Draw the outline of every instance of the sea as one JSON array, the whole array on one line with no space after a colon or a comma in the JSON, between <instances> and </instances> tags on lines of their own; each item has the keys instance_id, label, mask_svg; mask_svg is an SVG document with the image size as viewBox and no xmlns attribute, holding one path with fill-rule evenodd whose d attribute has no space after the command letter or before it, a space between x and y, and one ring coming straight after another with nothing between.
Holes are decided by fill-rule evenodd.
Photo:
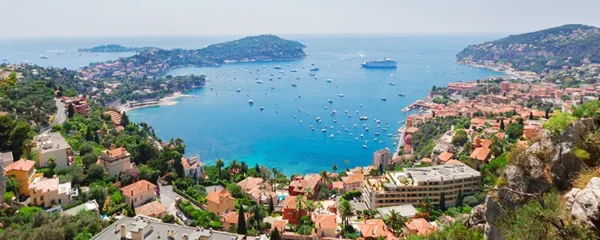
<instances>
[{"instance_id":1,"label":"sea","mask_svg":"<svg viewBox=\"0 0 600 240\"><path fill-rule=\"evenodd\" d=\"M167 75L205 74L208 80L206 86L185 93L196 97L178 99L178 105L143 108L127 112L133 122L145 122L153 126L158 136L164 140L181 137L187 146L185 156L198 154L205 164L212 164L218 157L227 162L234 160L246 162L250 166L257 164L278 169L286 174L299 173L316 173L322 170L331 170L334 163L339 169L370 165L376 150L388 148L393 152L397 149L397 130L403 125L406 117L416 111L406 113L401 110L413 102L426 97L433 86L445 86L450 82L468 81L503 75L499 72L455 64L455 55L466 46L499 38L500 34L481 35L302 35L281 36L305 44L307 57L303 60L280 62L257 62L225 64L219 67L201 68L186 67L173 70ZM78 53L76 49L106 44L118 44L135 47L150 46L166 48L200 48L215 43L236 39L241 36L179 36L175 37L117 37L28 39L0 39L0 57L10 63L27 62L44 66L76 69L94 62L106 61L129 56L135 53ZM389 58L398 62L398 69L363 69L360 64L367 60ZM320 71L309 71L313 67L318 67ZM49 59L39 59L43 54ZM369 120L359 120L363 115Z\"/></svg>"}]
</instances>

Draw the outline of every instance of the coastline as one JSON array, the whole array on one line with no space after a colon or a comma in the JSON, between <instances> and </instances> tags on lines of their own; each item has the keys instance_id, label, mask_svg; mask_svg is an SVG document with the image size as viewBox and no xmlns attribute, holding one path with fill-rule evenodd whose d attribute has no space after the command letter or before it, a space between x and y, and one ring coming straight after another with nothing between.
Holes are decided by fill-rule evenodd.
<instances>
[{"instance_id":1,"label":"coastline","mask_svg":"<svg viewBox=\"0 0 600 240\"><path fill-rule=\"evenodd\" d=\"M177 104L179 104L178 103L177 99L184 98L194 98L197 96L189 94L184 94L180 92L176 92L171 95L161 98L158 102L154 104L150 104L139 106L133 107L129 107L129 104L124 104L117 107L121 112L127 112L138 109L151 107L166 106L173 106Z\"/></svg>"}]
</instances>

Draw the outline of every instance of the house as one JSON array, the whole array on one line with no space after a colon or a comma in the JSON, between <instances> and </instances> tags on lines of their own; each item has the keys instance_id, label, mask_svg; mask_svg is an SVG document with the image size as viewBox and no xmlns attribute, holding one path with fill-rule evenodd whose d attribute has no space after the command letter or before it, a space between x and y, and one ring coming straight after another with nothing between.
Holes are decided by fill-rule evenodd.
<instances>
[{"instance_id":1,"label":"house","mask_svg":"<svg viewBox=\"0 0 600 240\"><path fill-rule=\"evenodd\" d=\"M356 228L360 231L361 237L367 240L374 240L382 238L389 240L397 240L398 238L394 236L393 232L388 227L382 219L371 219L369 220L365 220L361 223L356 223Z\"/></svg>"},{"instance_id":2,"label":"house","mask_svg":"<svg viewBox=\"0 0 600 240\"><path fill-rule=\"evenodd\" d=\"M0 164L4 167L5 167L10 164L14 162L14 158L12 153L11 151L8 151L4 152L0 152Z\"/></svg>"},{"instance_id":3,"label":"house","mask_svg":"<svg viewBox=\"0 0 600 240\"><path fill-rule=\"evenodd\" d=\"M200 156L198 155L194 155L192 156L187 158L183 157L181 159L185 175L194 179L202 178L206 177L206 175L204 171L204 166L203 164L200 160Z\"/></svg>"},{"instance_id":4,"label":"house","mask_svg":"<svg viewBox=\"0 0 600 240\"><path fill-rule=\"evenodd\" d=\"M469 157L471 161L471 162L475 168L488 162L491 155L491 149L487 147L479 147L475 149L474 150Z\"/></svg>"},{"instance_id":5,"label":"house","mask_svg":"<svg viewBox=\"0 0 600 240\"><path fill-rule=\"evenodd\" d=\"M232 227L237 227L239 217L239 213L236 211L230 211L221 217L221 221L223 225L223 229L225 230L229 230ZM244 214L247 226L249 225L249 217L250 217L249 213L246 213Z\"/></svg>"},{"instance_id":6,"label":"house","mask_svg":"<svg viewBox=\"0 0 600 240\"><path fill-rule=\"evenodd\" d=\"M298 224L301 217L307 215L307 211L303 208L299 211L297 208L297 196L287 196L283 202L282 211L283 219L288 221L291 224ZM305 199L303 196L301 204L305 205L306 201L306 197Z\"/></svg>"},{"instance_id":7,"label":"house","mask_svg":"<svg viewBox=\"0 0 600 240\"><path fill-rule=\"evenodd\" d=\"M81 211L89 211L97 213L99 217L100 216L99 211L99 206L96 200L94 199L87 201L87 202L74 207L69 209L62 212L63 215L75 216Z\"/></svg>"},{"instance_id":8,"label":"house","mask_svg":"<svg viewBox=\"0 0 600 240\"><path fill-rule=\"evenodd\" d=\"M36 178L29 186L30 197L32 205L45 207L46 208L52 207L52 206L57 204L63 206L67 205L74 199L78 196L77 188L71 188L71 183L67 182L62 184L59 183L59 179L56 177L54 178Z\"/></svg>"},{"instance_id":9,"label":"house","mask_svg":"<svg viewBox=\"0 0 600 240\"><path fill-rule=\"evenodd\" d=\"M488 139L482 139L479 137L475 137L474 139L473 146L474 148L483 147L490 148L493 143L492 140Z\"/></svg>"},{"instance_id":10,"label":"house","mask_svg":"<svg viewBox=\"0 0 600 240\"><path fill-rule=\"evenodd\" d=\"M362 189L362 185L364 178L363 174L361 173L353 173L355 174L351 174L346 177L342 177L342 180L344 184L344 190L345 192L352 191L361 191Z\"/></svg>"},{"instance_id":11,"label":"house","mask_svg":"<svg viewBox=\"0 0 600 240\"><path fill-rule=\"evenodd\" d=\"M36 172L35 165L35 161L21 159L21 160L14 162L10 164L4 168L4 172L5 176L9 177L13 177L16 181L20 183L19 194L27 196L30 196L29 185L33 182L35 173Z\"/></svg>"},{"instance_id":12,"label":"house","mask_svg":"<svg viewBox=\"0 0 600 240\"><path fill-rule=\"evenodd\" d=\"M433 225L428 222L423 218L413 218L408 221L405 226L405 232L409 234L417 234L422 236L426 236L436 231L437 231L437 226Z\"/></svg>"},{"instance_id":13,"label":"house","mask_svg":"<svg viewBox=\"0 0 600 240\"><path fill-rule=\"evenodd\" d=\"M219 215L235 210L235 200L227 190L225 188L219 192L213 192L207 195L206 199L208 211L213 213Z\"/></svg>"},{"instance_id":14,"label":"house","mask_svg":"<svg viewBox=\"0 0 600 240\"><path fill-rule=\"evenodd\" d=\"M337 190L339 193L343 193L344 191L344 182L340 181L335 181L337 182L332 182L332 188L333 190Z\"/></svg>"},{"instance_id":15,"label":"house","mask_svg":"<svg viewBox=\"0 0 600 240\"><path fill-rule=\"evenodd\" d=\"M274 201L278 201L277 194L271 190L271 185L266 182L261 178L249 177L237 183L237 185L241 187L242 191L252 197L251 199L259 203L264 203L268 202L271 197ZM274 203L277 204L277 202Z\"/></svg>"},{"instance_id":16,"label":"house","mask_svg":"<svg viewBox=\"0 0 600 240\"><path fill-rule=\"evenodd\" d=\"M287 220L274 220L270 231L272 231L276 229L281 233L285 232L286 224L287 226L288 222Z\"/></svg>"},{"instance_id":17,"label":"house","mask_svg":"<svg viewBox=\"0 0 600 240\"><path fill-rule=\"evenodd\" d=\"M109 115L114 126L119 126L121 124L121 120L122 114L118 112L113 110L109 110L109 111L104 112L104 115Z\"/></svg>"},{"instance_id":18,"label":"house","mask_svg":"<svg viewBox=\"0 0 600 240\"><path fill-rule=\"evenodd\" d=\"M523 136L527 139L532 139L537 136L539 132L541 129L541 127L537 125L525 125L523 129Z\"/></svg>"},{"instance_id":19,"label":"house","mask_svg":"<svg viewBox=\"0 0 600 240\"><path fill-rule=\"evenodd\" d=\"M101 155L99 156L97 164L103 167L105 171L109 176L118 177L121 172L128 170L132 168L131 156L124 147L114 149L102 151Z\"/></svg>"},{"instance_id":20,"label":"house","mask_svg":"<svg viewBox=\"0 0 600 240\"><path fill-rule=\"evenodd\" d=\"M153 184L146 180L141 180L126 186L120 189L124 197L125 203L130 204L134 208L138 207L151 200L155 199L157 186Z\"/></svg>"},{"instance_id":21,"label":"house","mask_svg":"<svg viewBox=\"0 0 600 240\"><path fill-rule=\"evenodd\" d=\"M294 178L294 180L290 183L289 188L289 195L292 196L304 195L306 191L309 191L311 199L312 198L316 197L318 190L318 184L321 180L321 176L317 174L309 174L304 177L300 176Z\"/></svg>"},{"instance_id":22,"label":"house","mask_svg":"<svg viewBox=\"0 0 600 240\"><path fill-rule=\"evenodd\" d=\"M56 166L55 170L59 170L67 168L71 159L72 159L71 148L70 146L61 134L57 132L52 132L39 135L34 137L34 141L38 155L39 166L43 167L47 166L50 159L54 159Z\"/></svg>"},{"instance_id":23,"label":"house","mask_svg":"<svg viewBox=\"0 0 600 240\"><path fill-rule=\"evenodd\" d=\"M135 213L139 215L142 215L155 218L159 218L159 219L163 217L167 214L167 207L157 201L152 201L150 202L145 204L141 206L135 208Z\"/></svg>"},{"instance_id":24,"label":"house","mask_svg":"<svg viewBox=\"0 0 600 240\"><path fill-rule=\"evenodd\" d=\"M447 152L443 152L437 156L437 158L438 162L443 163L444 163L450 160L454 155L454 154Z\"/></svg>"},{"instance_id":25,"label":"house","mask_svg":"<svg viewBox=\"0 0 600 240\"><path fill-rule=\"evenodd\" d=\"M314 229L316 234L318 238L326 237L335 238L336 236L336 230L338 226L336 222L336 215L331 214L327 215L323 215L313 214L312 219L314 223L315 229Z\"/></svg>"}]
</instances>

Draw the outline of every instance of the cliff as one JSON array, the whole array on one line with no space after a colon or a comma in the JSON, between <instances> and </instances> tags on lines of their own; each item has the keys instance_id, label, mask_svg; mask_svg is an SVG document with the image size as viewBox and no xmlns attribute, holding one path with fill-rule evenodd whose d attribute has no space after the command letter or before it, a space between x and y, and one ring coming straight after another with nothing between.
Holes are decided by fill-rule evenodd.
<instances>
[{"instance_id":1,"label":"cliff","mask_svg":"<svg viewBox=\"0 0 600 240\"><path fill-rule=\"evenodd\" d=\"M469 46L456 55L457 62L467 64L491 65L512 67L517 70L524 70L538 72L542 72L546 70L559 69L565 66L578 66L584 63L600 63L600 29L595 27L583 25L577 25L566 25L529 33L513 35L497 40Z\"/></svg>"}]
</instances>

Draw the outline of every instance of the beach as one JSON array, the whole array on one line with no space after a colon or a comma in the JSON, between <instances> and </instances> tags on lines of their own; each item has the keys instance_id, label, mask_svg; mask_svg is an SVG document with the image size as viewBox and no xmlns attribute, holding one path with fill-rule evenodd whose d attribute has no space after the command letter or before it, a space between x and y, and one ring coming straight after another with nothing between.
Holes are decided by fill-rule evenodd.
<instances>
[{"instance_id":1,"label":"beach","mask_svg":"<svg viewBox=\"0 0 600 240\"><path fill-rule=\"evenodd\" d=\"M145 108L149 107L166 106L173 106L177 104L178 103L177 99L184 98L195 98L195 95L192 95L184 94L180 92L176 92L171 95L163 98L162 98L155 103L147 104L139 106L131 107L130 108L130 103L127 103L119 106L118 109L122 112L128 112L137 109Z\"/></svg>"}]
</instances>

